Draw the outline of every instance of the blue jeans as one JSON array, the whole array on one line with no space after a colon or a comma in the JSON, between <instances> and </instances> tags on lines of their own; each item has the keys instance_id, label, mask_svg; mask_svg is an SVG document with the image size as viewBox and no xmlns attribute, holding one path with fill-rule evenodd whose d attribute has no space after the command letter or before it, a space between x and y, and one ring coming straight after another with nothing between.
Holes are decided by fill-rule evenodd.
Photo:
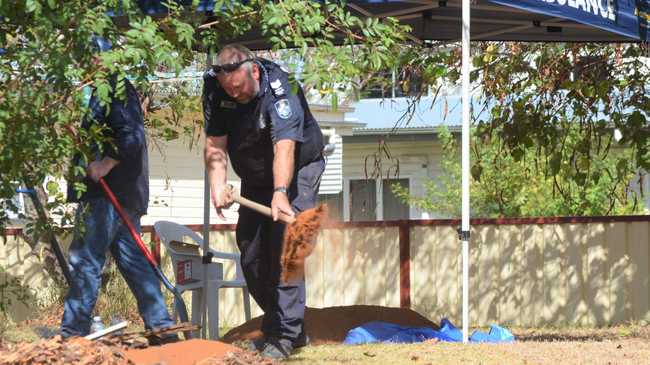
<instances>
[{"instance_id":1,"label":"blue jeans","mask_svg":"<svg viewBox=\"0 0 650 365\"><path fill-rule=\"evenodd\" d=\"M121 273L137 300L139 312L147 329L168 327L174 324L167 310L160 287L160 283L154 271L137 245L111 203L105 197L91 199L80 204L77 214L77 226L69 254L69 264L72 275L72 283L65 300L63 317L61 327L61 335L65 338L72 336L84 336L89 333L92 313L96 303L101 282L101 274L106 258L106 252L110 251ZM127 210L126 211L136 229L140 231L140 214ZM80 219L83 214L84 232L80 230Z\"/></svg>"}]
</instances>

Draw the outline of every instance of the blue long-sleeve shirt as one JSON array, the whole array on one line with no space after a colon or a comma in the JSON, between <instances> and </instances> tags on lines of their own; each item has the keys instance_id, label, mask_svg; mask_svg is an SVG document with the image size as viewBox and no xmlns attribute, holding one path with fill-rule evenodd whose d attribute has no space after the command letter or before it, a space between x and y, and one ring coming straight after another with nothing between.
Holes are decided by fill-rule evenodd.
<instances>
[{"instance_id":1,"label":"blue long-sleeve shirt","mask_svg":"<svg viewBox=\"0 0 650 365\"><path fill-rule=\"evenodd\" d=\"M96 156L100 159L107 156L120 161L104 178L107 183L121 204L142 214L146 214L149 196L148 163L148 154L144 126L143 114L138 93L130 82L125 79L125 94L124 101L114 95L107 114L106 108L101 106L94 92L91 97L89 103L90 113L84 120L82 127L88 129L94 122L109 127L107 131L110 142L104 144L102 153L96 148ZM78 199L73 184L69 184L68 195L68 200L73 202L79 200L83 201L105 195L98 184L87 177L83 180L87 187L87 191ZM73 161L73 165L81 165L81 159L78 155Z\"/></svg>"}]
</instances>

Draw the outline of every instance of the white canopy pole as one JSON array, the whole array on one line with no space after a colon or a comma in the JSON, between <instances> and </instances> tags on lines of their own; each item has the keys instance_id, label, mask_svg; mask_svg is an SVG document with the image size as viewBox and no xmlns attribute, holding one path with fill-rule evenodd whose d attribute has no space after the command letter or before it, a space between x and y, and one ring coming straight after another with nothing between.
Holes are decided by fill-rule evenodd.
<instances>
[{"instance_id":1,"label":"white canopy pole","mask_svg":"<svg viewBox=\"0 0 650 365\"><path fill-rule=\"evenodd\" d=\"M463 342L468 343L469 315L469 262L470 198L469 193L470 149L470 0L463 0L462 5L462 103L462 216L460 237L462 241L462 322Z\"/></svg>"},{"instance_id":2,"label":"white canopy pole","mask_svg":"<svg viewBox=\"0 0 650 365\"><path fill-rule=\"evenodd\" d=\"M210 186L207 167L204 164L204 216L202 236L203 238L203 245L202 250L204 258L208 254L209 250L210 230L210 208L211 204L210 191ZM207 337L206 333L207 321L207 294L208 288L207 263L203 263L204 266L202 272L203 287L201 299L201 338L206 339ZM209 48L206 54L206 64L208 68L212 66L212 58ZM205 138L207 139L207 124L204 129Z\"/></svg>"}]
</instances>

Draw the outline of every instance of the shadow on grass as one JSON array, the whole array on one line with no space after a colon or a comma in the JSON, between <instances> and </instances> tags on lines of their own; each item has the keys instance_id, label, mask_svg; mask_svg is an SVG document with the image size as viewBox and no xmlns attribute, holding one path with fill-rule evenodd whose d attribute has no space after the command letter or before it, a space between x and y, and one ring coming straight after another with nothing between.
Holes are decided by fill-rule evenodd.
<instances>
[{"instance_id":1,"label":"shadow on grass","mask_svg":"<svg viewBox=\"0 0 650 365\"><path fill-rule=\"evenodd\" d=\"M549 329L545 328L537 329L518 329L513 330L517 340L521 342L599 342L634 338L641 339L650 339L650 326L642 324L631 323L631 324L600 328L567 328Z\"/></svg>"},{"instance_id":2,"label":"shadow on grass","mask_svg":"<svg viewBox=\"0 0 650 365\"><path fill-rule=\"evenodd\" d=\"M609 340L620 339L620 336L610 335L575 335L571 334L549 333L544 334L529 334L516 336L517 341L524 342L565 342L569 341L574 342L601 342L605 340Z\"/></svg>"}]
</instances>

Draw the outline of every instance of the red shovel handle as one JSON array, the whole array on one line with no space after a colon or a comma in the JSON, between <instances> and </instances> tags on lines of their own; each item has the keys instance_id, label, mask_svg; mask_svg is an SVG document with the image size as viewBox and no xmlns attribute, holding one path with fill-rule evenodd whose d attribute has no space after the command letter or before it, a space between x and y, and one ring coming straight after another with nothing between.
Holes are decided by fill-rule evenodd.
<instances>
[{"instance_id":1,"label":"red shovel handle","mask_svg":"<svg viewBox=\"0 0 650 365\"><path fill-rule=\"evenodd\" d=\"M135 241L145 256L147 260L152 266L157 267L156 262L153 256L142 240L139 234L126 214L123 208L103 178L100 178L98 182L104 191L106 195L113 205L124 223L125 223Z\"/></svg>"},{"instance_id":2,"label":"red shovel handle","mask_svg":"<svg viewBox=\"0 0 650 365\"><path fill-rule=\"evenodd\" d=\"M106 195L113 205L124 223L127 227L136 243L142 252L157 276L168 290L172 292L175 298L175 305L178 311L178 314L182 322L189 322L189 318L186 306L180 292L171 283L162 272L156 262L153 256L142 240L129 218L111 190L108 186L103 178L100 178L98 182L104 191ZM189 330L184 332L186 339L192 338L192 334Z\"/></svg>"}]
</instances>

